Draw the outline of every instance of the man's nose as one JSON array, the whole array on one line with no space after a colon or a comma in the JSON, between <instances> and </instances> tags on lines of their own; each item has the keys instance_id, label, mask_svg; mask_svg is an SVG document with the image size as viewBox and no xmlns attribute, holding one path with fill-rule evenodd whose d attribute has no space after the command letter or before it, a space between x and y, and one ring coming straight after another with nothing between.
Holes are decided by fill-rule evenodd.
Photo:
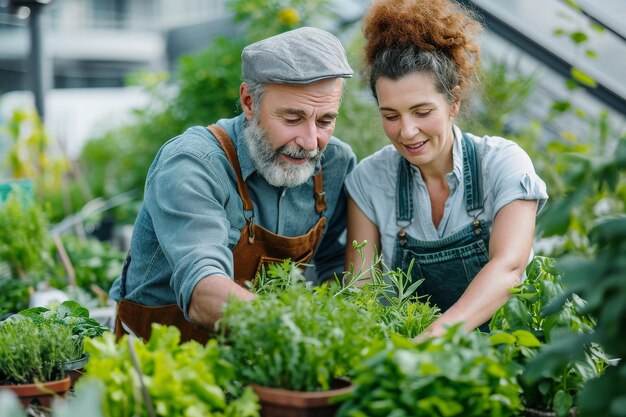
<instances>
[{"instance_id":1,"label":"man's nose","mask_svg":"<svg viewBox=\"0 0 626 417\"><path fill-rule=\"evenodd\" d=\"M296 141L299 146L306 151L310 152L316 150L318 147L318 132L316 123L314 121L312 122L305 123Z\"/></svg>"}]
</instances>

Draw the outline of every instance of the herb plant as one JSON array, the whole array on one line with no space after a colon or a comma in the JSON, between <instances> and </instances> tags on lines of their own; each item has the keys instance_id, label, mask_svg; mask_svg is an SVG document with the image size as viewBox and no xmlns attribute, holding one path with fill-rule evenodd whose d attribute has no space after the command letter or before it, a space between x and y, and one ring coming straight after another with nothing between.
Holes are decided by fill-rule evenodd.
<instances>
[{"instance_id":1,"label":"herb plant","mask_svg":"<svg viewBox=\"0 0 626 417\"><path fill-rule=\"evenodd\" d=\"M381 256L376 256L372 266L368 268L360 267L360 272L356 273L353 264L341 279L336 280L339 287L336 296L342 296L371 314L376 322L381 324L387 336L394 333L409 338L414 338L423 332L439 315L439 308L431 304L422 297L418 297L416 290L423 280L412 282L410 278L412 263L407 272L400 269L392 270L385 266ZM367 243L366 241L359 243L355 241L352 246L361 254L361 259L365 259L362 250Z\"/></svg>"},{"instance_id":2,"label":"herb plant","mask_svg":"<svg viewBox=\"0 0 626 417\"><path fill-rule=\"evenodd\" d=\"M269 291L268 286L264 287L267 292L259 294L255 300L248 302L232 299L226 304L220 324L220 339L225 348L225 356L230 362L238 364L238 378L244 385L252 383L265 386L301 391L315 391L331 389L334 379L346 376L361 358L375 336L381 336L380 329L370 314L342 297L335 297L333 291L327 286L308 289L302 281L296 281L281 291Z\"/></svg>"},{"instance_id":3,"label":"herb plant","mask_svg":"<svg viewBox=\"0 0 626 417\"><path fill-rule=\"evenodd\" d=\"M27 317L39 326L49 323L56 323L68 327L71 331L71 339L74 347L71 353L69 360L73 360L81 358L84 354L83 350L84 339L88 337L98 337L110 329L101 325L95 320L89 317L89 311L74 301L66 301L57 306L54 306L49 309L45 307L36 307L21 311L19 315Z\"/></svg>"},{"instance_id":4,"label":"herb plant","mask_svg":"<svg viewBox=\"0 0 626 417\"><path fill-rule=\"evenodd\" d=\"M465 333L459 324L448 329L446 335L415 344L404 338L393 336L388 344L365 360L354 372L353 383L355 387L339 410L338 417L403 417L504 416L514 416L520 411L519 386L516 379L483 334L477 332Z\"/></svg>"},{"instance_id":5,"label":"herb plant","mask_svg":"<svg viewBox=\"0 0 626 417\"><path fill-rule=\"evenodd\" d=\"M56 323L47 323L37 324L23 316L15 315L0 323L0 384L23 384L52 381L60 379L65 376L61 364L68 361L70 354L74 349L71 330L66 326Z\"/></svg>"}]
</instances>

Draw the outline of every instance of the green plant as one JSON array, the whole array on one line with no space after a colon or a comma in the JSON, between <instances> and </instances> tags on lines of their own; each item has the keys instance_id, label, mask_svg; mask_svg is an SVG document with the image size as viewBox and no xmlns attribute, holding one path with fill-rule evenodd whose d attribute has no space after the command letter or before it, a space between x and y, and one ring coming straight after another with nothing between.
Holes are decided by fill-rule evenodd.
<instances>
[{"instance_id":1,"label":"green plant","mask_svg":"<svg viewBox=\"0 0 626 417\"><path fill-rule=\"evenodd\" d=\"M214 339L205 346L193 341L180 344L180 333L176 328L153 324L151 339L146 344L135 338L125 336L116 344L114 335L109 332L98 338L85 340L85 348L91 358L86 367L86 374L78 381L77 390L86 384L95 384L101 389L102 410L104 417L143 416L181 416L258 417L258 404L251 390L244 390L242 395L229 401L226 392L234 376L233 365L223 360ZM150 407L154 410L153 415L148 412Z\"/></svg>"},{"instance_id":2,"label":"green plant","mask_svg":"<svg viewBox=\"0 0 626 417\"><path fill-rule=\"evenodd\" d=\"M74 348L70 354L69 360L73 360L81 358L84 354L84 341L87 337L92 338L101 336L104 332L110 330L106 327L101 325L96 321L89 317L89 311L74 301L65 301L59 305L50 308L42 307L35 307L18 312L19 315L30 318L37 326L44 326L51 323L64 325L70 329L72 334L71 340Z\"/></svg>"},{"instance_id":3,"label":"green plant","mask_svg":"<svg viewBox=\"0 0 626 417\"><path fill-rule=\"evenodd\" d=\"M8 196L5 202L0 202L0 262L4 262L9 265L11 278L25 280L29 273L37 273L43 266L44 253L49 243L49 236L47 230L47 220L45 210L37 202L15 189Z\"/></svg>"},{"instance_id":4,"label":"green plant","mask_svg":"<svg viewBox=\"0 0 626 417\"><path fill-rule=\"evenodd\" d=\"M99 305L105 305L108 298L106 292L110 287L113 281L120 275L126 254L110 244L94 238L80 239L75 236L62 236L61 240L75 273L75 285L91 293L92 297L96 296L104 299L99 300ZM69 284L66 274L60 272L52 279L52 285L62 289Z\"/></svg>"},{"instance_id":5,"label":"green plant","mask_svg":"<svg viewBox=\"0 0 626 417\"><path fill-rule=\"evenodd\" d=\"M33 283L28 278L25 281L12 279L11 277L0 274L0 315L7 313L14 313L27 308L30 295L33 290Z\"/></svg>"},{"instance_id":6,"label":"green plant","mask_svg":"<svg viewBox=\"0 0 626 417\"><path fill-rule=\"evenodd\" d=\"M336 296L342 296L352 303L371 314L375 321L381 325L387 337L394 333L409 338L414 338L423 332L439 315L439 308L432 305L422 297L418 297L417 290L422 280L412 282L409 278L413 263L407 272L400 269L392 270L386 267L382 261L382 256L376 255L372 267L365 268L363 262L364 258L363 249L367 243L366 241L360 243L356 242L352 243L354 249L360 254L362 261L358 273L355 273L355 266L351 265L342 278L336 280L337 285Z\"/></svg>"},{"instance_id":7,"label":"green plant","mask_svg":"<svg viewBox=\"0 0 626 417\"><path fill-rule=\"evenodd\" d=\"M620 213L600 216L592 223L586 236L591 246L584 252L572 252L559 258L558 267L563 270L567 286L566 294L579 294L587 300L583 311L596 317L596 329L594 333L573 334L546 345L529 365L529 378L538 379L547 372L554 372L571 358L585 358L586 348L594 343L599 344L607 354L615 358L626 358L626 348L622 342L626 327L626 282L624 278L626 270L623 254L626 249L626 217L623 204ZM571 170L579 174L587 169L579 180L569 183L571 191L564 198L561 205L562 215L573 215L582 200L590 199L599 191L607 193L626 203L624 191L624 173L626 169L626 136L622 136L616 150L612 155L599 159L580 158L572 161ZM592 416L623 416L624 393L622 387L626 386L626 364L623 360L611 361L614 366L607 367L604 373L597 378L589 380L578 396L581 415ZM601 173L610 173L603 177ZM555 215L554 221L559 222Z\"/></svg>"},{"instance_id":8,"label":"green plant","mask_svg":"<svg viewBox=\"0 0 626 417\"><path fill-rule=\"evenodd\" d=\"M15 315L0 323L0 384L19 384L52 381L65 377L61 364L67 362L74 347L71 329L64 325L57 323L43 323L39 325L25 317Z\"/></svg>"},{"instance_id":9,"label":"green plant","mask_svg":"<svg viewBox=\"0 0 626 417\"><path fill-rule=\"evenodd\" d=\"M219 339L225 347L225 355L230 362L238 364L238 378L243 385L254 383L260 385L302 391L329 390L335 378L345 377L362 356L375 336L381 334L379 328L368 313L346 299L334 296L334 292L327 285L309 289L302 281L298 280L279 291L270 291L266 284L264 292L258 294L255 300L248 302L232 299L226 305L219 323L220 333Z\"/></svg>"},{"instance_id":10,"label":"green plant","mask_svg":"<svg viewBox=\"0 0 626 417\"><path fill-rule=\"evenodd\" d=\"M422 416L515 416L520 410L519 387L514 376L489 343L488 338L477 332L465 333L459 324L448 329L444 336L415 344L403 338L393 336L387 345L375 352L356 368L353 378L354 389L339 410L338 417L367 417L383 416L387 417Z\"/></svg>"},{"instance_id":11,"label":"green plant","mask_svg":"<svg viewBox=\"0 0 626 417\"><path fill-rule=\"evenodd\" d=\"M573 405L576 395L587 381L601 373L604 364L602 352L595 346L588 346L586 353L582 358L564 361L560 366L550 370L542 370L541 375L535 378L529 377L524 368L537 354L543 343L554 343L571 334L591 334L596 322L585 312L585 303L578 295L564 292L562 275L555 269L555 259L536 256L526 269L527 278L523 283L511 290L512 296L494 315L490 323L490 328L493 332L492 343L499 346L503 351L503 355L520 365L519 370L525 406L530 408L553 410L560 416L566 416Z\"/></svg>"}]
</instances>

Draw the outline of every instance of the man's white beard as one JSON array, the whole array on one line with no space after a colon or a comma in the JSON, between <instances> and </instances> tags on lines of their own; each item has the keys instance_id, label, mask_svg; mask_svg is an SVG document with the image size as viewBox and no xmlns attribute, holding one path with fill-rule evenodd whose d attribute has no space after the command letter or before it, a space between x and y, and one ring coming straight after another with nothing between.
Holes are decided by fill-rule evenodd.
<instances>
[{"instance_id":1,"label":"man's white beard","mask_svg":"<svg viewBox=\"0 0 626 417\"><path fill-rule=\"evenodd\" d=\"M255 117L252 121L246 124L243 129L243 132L250 155L255 164L258 171L266 180L271 185L277 187L294 187L304 183L312 176L315 169L320 163L324 151L319 148L311 152L306 151L295 144L288 145L284 145L274 150L266 132L259 124ZM278 157L281 153L291 157L298 158L308 157L310 159L302 164L293 164L282 160Z\"/></svg>"}]
</instances>

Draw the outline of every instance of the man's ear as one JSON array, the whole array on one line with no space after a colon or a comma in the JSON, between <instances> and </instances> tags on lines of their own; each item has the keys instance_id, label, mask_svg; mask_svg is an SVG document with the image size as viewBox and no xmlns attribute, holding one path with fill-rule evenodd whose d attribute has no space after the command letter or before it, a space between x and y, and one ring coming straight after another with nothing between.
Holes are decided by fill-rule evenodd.
<instances>
[{"instance_id":1,"label":"man's ear","mask_svg":"<svg viewBox=\"0 0 626 417\"><path fill-rule=\"evenodd\" d=\"M253 118L253 101L252 97L248 91L248 84L245 82L243 82L240 87L240 101L242 109L245 114L248 121L251 121Z\"/></svg>"}]
</instances>

